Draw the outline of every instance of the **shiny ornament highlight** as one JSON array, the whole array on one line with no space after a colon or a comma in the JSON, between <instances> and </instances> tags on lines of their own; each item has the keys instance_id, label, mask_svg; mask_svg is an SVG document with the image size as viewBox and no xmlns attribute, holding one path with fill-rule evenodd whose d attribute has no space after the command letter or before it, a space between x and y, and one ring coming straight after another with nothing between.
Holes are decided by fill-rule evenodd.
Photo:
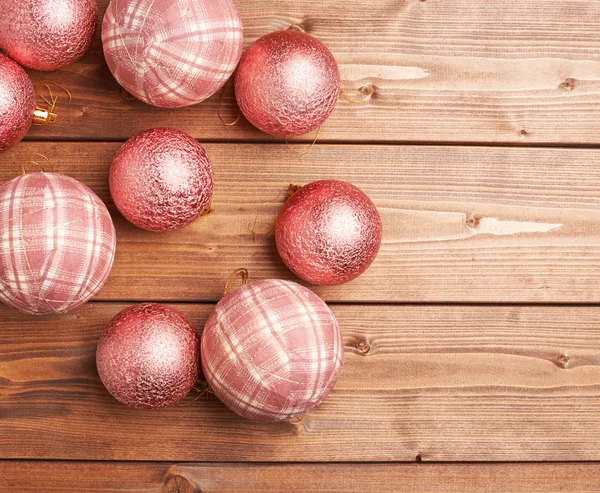
<instances>
[{"instance_id":1,"label":"shiny ornament highlight","mask_svg":"<svg viewBox=\"0 0 600 493\"><path fill-rule=\"evenodd\" d=\"M27 133L32 125L33 113L36 105L33 85L27 73L15 62L9 58L0 54L0 152L18 143Z\"/></svg>"},{"instance_id":2,"label":"shiny ornament highlight","mask_svg":"<svg viewBox=\"0 0 600 493\"><path fill-rule=\"evenodd\" d=\"M101 289L110 272L115 254L116 234L109 212L99 197L86 186L73 178L53 173L33 173L20 176L3 184L0 188L0 236L3 240L0 244L0 301L24 312L39 315L63 313L74 309L87 301Z\"/></svg>"},{"instance_id":3,"label":"shiny ornament highlight","mask_svg":"<svg viewBox=\"0 0 600 493\"><path fill-rule=\"evenodd\" d=\"M109 324L98 344L96 356L97 369L102 382L111 395L124 404L141 409L151 409L165 407L180 400L189 393L198 377L199 371L199 337L192 323L183 313L166 305L154 303L145 303L126 308L114 317Z\"/></svg>"},{"instance_id":4,"label":"shiny ornament highlight","mask_svg":"<svg viewBox=\"0 0 600 493\"><path fill-rule=\"evenodd\" d=\"M128 140L118 151L110 169L109 182L111 194L115 204L124 217L136 226L149 231L161 232L185 227L202 213L210 203L213 191L213 172L210 159L204 148L194 139L184 132L170 128L156 128L142 132Z\"/></svg>"},{"instance_id":5,"label":"shiny ornament highlight","mask_svg":"<svg viewBox=\"0 0 600 493\"><path fill-rule=\"evenodd\" d=\"M98 8L95 0L0 0L0 46L9 56L22 65L35 70L50 71L64 68L81 58L90 47L95 32L98 15Z\"/></svg>"},{"instance_id":6,"label":"shiny ornament highlight","mask_svg":"<svg viewBox=\"0 0 600 493\"><path fill-rule=\"evenodd\" d=\"M282 136L301 135L320 127L331 114L340 95L340 73L336 62L330 51L317 39L306 33L289 29L263 36L252 44L242 57L235 78L235 93L238 104L242 112L252 125L267 133Z\"/></svg>"},{"instance_id":7,"label":"shiny ornament highlight","mask_svg":"<svg viewBox=\"0 0 600 493\"><path fill-rule=\"evenodd\" d=\"M224 297L218 304L205 325L201 343L201 356L203 373L213 392L223 403L240 416L257 421L282 421L301 416L322 402L335 384L343 366L343 344L337 321L328 306L313 292L291 281L277 280L262 280L245 285Z\"/></svg>"},{"instance_id":8,"label":"shiny ornament highlight","mask_svg":"<svg viewBox=\"0 0 600 493\"><path fill-rule=\"evenodd\" d=\"M353 280L365 271L376 257L380 247L382 236L382 225L380 216L375 206L366 194L356 187L346 182L335 180L321 180L304 186L288 199L281 210L276 224L275 235L278 251L285 264L299 277L308 282L319 285L336 285Z\"/></svg>"},{"instance_id":9,"label":"shiny ornament highlight","mask_svg":"<svg viewBox=\"0 0 600 493\"><path fill-rule=\"evenodd\" d=\"M107 8L102 27L102 38L105 57L113 76L130 94L144 102L155 106L168 108L183 107L199 103L218 91L232 74L241 56L243 43L243 29L238 10L233 0L112 0Z\"/></svg>"}]
</instances>

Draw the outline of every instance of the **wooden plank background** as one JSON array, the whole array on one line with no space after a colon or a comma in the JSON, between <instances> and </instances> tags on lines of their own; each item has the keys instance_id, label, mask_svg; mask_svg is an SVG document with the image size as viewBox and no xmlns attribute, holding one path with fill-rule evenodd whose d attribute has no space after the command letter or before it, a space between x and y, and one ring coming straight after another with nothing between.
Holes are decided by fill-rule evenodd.
<instances>
[{"instance_id":1,"label":"wooden plank background","mask_svg":"<svg viewBox=\"0 0 600 493\"><path fill-rule=\"evenodd\" d=\"M100 382L95 369L95 345L108 320L127 305L111 303L89 303L74 314L40 320L2 309L0 373L4 389L0 397L0 414L5 432L0 435L0 457L32 459L195 461L413 461L600 460L600 366L597 359L600 342L600 307L553 307L401 305L332 305L343 331L346 355L344 374L327 400L298 423L265 424L249 422L228 411L214 396L203 397L191 405L147 412L131 409L112 399ZM212 309L212 305L177 304L201 328Z\"/></svg>"},{"instance_id":2,"label":"wooden plank background","mask_svg":"<svg viewBox=\"0 0 600 493\"><path fill-rule=\"evenodd\" d=\"M34 462L0 462L0 475L7 490L23 493L79 493L83 492L106 493L232 493L236 492L267 493L290 491L301 493L430 493L440 491L467 493L545 493L558 490L563 493L597 493L600 479L600 468L594 464L487 464L478 466L461 464L413 465L374 464L315 464L293 465L271 464L186 464L144 463Z\"/></svg>"},{"instance_id":3,"label":"wooden plank background","mask_svg":"<svg viewBox=\"0 0 600 493\"><path fill-rule=\"evenodd\" d=\"M245 47L262 35L293 25L313 34L329 47L340 65L343 89L350 98L364 100L364 104L351 104L342 100L320 133L319 141L386 142L473 142L595 144L599 142L597 113L600 109L600 3L594 0L541 0L480 2L468 0L395 0L381 1L339 0L317 3L313 0L237 0L244 26ZM60 114L61 125L32 131L29 138L67 140L124 140L145 128L164 125L175 126L203 140L240 140L267 141L278 140L258 131L244 121L233 127L224 127L217 116L218 95L197 106L169 111L124 100L104 61L99 35L83 61L54 74L32 73L35 80L55 79L73 92L74 103ZM231 86L223 102L223 115L237 115ZM109 0L98 0L101 18Z\"/></svg>"},{"instance_id":4,"label":"wooden plank background","mask_svg":"<svg viewBox=\"0 0 600 493\"><path fill-rule=\"evenodd\" d=\"M0 491L182 493L250 491L533 493L598 491L600 473L600 91L600 2L592 0L536 0L483 2L427 0L362 1L237 0L245 27L245 47L266 33L292 26L313 34L329 47L340 64L344 92L358 104L341 100L320 133L317 145L302 156L315 134L292 139L292 146L252 128L244 118L232 128L218 120L219 93L198 106L168 111L127 99L105 65L99 34L83 60L54 74L30 72L41 99L44 79L66 86L74 98L69 108L61 97L57 125L33 128L23 143L0 155L0 183L40 164L84 181L107 202L118 233L117 259L109 280L95 300L67 316L34 318L0 306ZM190 316L200 331L232 270L246 266L254 278L294 278L278 258L270 231L289 183L302 184L321 178L341 178L359 186L376 202L384 223L384 244L373 266L359 279L340 287L310 287L330 303L343 329L347 367L331 396L298 423L260 424L238 419L213 396L155 412L140 412L121 405L104 390L95 369L95 346L110 317L135 301L169 301ZM141 130L162 125L184 129L205 144L216 168L215 211L180 231L157 235L134 228L119 215L110 199L106 174L120 143ZM221 107L224 118L234 119L238 112L230 83L225 89ZM109 0L98 0L101 19Z\"/></svg>"},{"instance_id":5,"label":"wooden plank background","mask_svg":"<svg viewBox=\"0 0 600 493\"><path fill-rule=\"evenodd\" d=\"M272 233L266 234L273 225L290 183L304 184L320 178L342 178L362 188L374 200L382 215L384 231L383 247L371 268L355 281L341 286L313 289L328 301L361 302L559 302L588 303L600 301L600 171L598 150L424 146L320 145L301 157L282 144L210 144L206 146L214 163L216 186L213 204L215 212L182 230L165 234L146 233L115 214L118 239L116 262L109 281L97 299L118 300L218 301L222 294L222 286L232 271L240 267L248 268L253 278L294 278L278 257ZM31 160L47 164L38 154L48 157L47 166L82 180L111 205L107 176L110 165L120 143L25 143L4 154L0 177L3 182L18 173L22 164L35 171ZM256 220L258 234L250 233Z\"/></svg>"}]
</instances>

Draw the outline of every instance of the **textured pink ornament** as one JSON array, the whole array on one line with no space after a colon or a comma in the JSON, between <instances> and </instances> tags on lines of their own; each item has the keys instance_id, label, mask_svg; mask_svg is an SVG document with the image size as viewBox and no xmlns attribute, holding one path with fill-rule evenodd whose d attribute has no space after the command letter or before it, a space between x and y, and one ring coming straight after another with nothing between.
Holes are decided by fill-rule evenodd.
<instances>
[{"instance_id":1,"label":"textured pink ornament","mask_svg":"<svg viewBox=\"0 0 600 493\"><path fill-rule=\"evenodd\" d=\"M260 421L281 421L304 415L312 408L320 404L333 387L343 367L343 343L336 319L326 304L310 290L291 281L277 280L262 280L245 285L224 297L218 304L206 323L201 344L201 355L203 372L212 390L221 401L236 413L249 419Z\"/></svg>"},{"instance_id":2,"label":"textured pink ornament","mask_svg":"<svg viewBox=\"0 0 600 493\"><path fill-rule=\"evenodd\" d=\"M131 94L142 101L155 106L170 108L188 106L201 102L219 90L231 75L240 59L243 43L243 30L238 10L233 0L112 0L107 9L102 26L102 38L105 57L115 79Z\"/></svg>"},{"instance_id":3,"label":"textured pink ornament","mask_svg":"<svg viewBox=\"0 0 600 493\"><path fill-rule=\"evenodd\" d=\"M279 253L286 265L299 277L308 282L319 285L335 285L347 282L357 277L367 269L379 251L382 235L382 224L378 211L368 196L356 187L346 182L335 180L323 180L311 183L303 187L288 199L280 212L276 225L275 236Z\"/></svg>"},{"instance_id":4,"label":"textured pink ornament","mask_svg":"<svg viewBox=\"0 0 600 493\"><path fill-rule=\"evenodd\" d=\"M29 68L47 71L63 68L77 61L89 49L95 32L98 14L98 9L95 0L0 0L0 48L19 63Z\"/></svg>"},{"instance_id":5,"label":"textured pink ornament","mask_svg":"<svg viewBox=\"0 0 600 493\"><path fill-rule=\"evenodd\" d=\"M35 105L35 95L32 83L28 75L19 65L9 58L0 54L0 151L4 150L19 142L26 134L31 127Z\"/></svg>"},{"instance_id":6,"label":"textured pink ornament","mask_svg":"<svg viewBox=\"0 0 600 493\"><path fill-rule=\"evenodd\" d=\"M202 213L210 203L213 191L213 170L208 154L198 142L186 133L170 128L156 128L142 132L128 140L120 149L114 159L110 170L109 181L111 194L115 204L124 217L138 227L151 231L160 232L185 227Z\"/></svg>"},{"instance_id":7,"label":"textured pink ornament","mask_svg":"<svg viewBox=\"0 0 600 493\"><path fill-rule=\"evenodd\" d=\"M129 406L141 409L163 408L180 400L191 390L198 377L199 371L199 337L193 325L183 313L169 306L155 303L146 303L126 308L112 319L98 344L96 358L97 369L101 380L105 387L117 400Z\"/></svg>"},{"instance_id":8,"label":"textured pink ornament","mask_svg":"<svg viewBox=\"0 0 600 493\"><path fill-rule=\"evenodd\" d=\"M255 127L269 134L285 136L305 134L321 126L332 112L340 95L340 74L336 61L330 52L320 41L308 34L290 29L265 35L251 45L242 58L235 79L235 93L238 104L243 114Z\"/></svg>"},{"instance_id":9,"label":"textured pink ornament","mask_svg":"<svg viewBox=\"0 0 600 493\"><path fill-rule=\"evenodd\" d=\"M52 173L35 173L16 177L0 187L0 257L0 300L5 303L24 312L39 315L67 312L83 304L100 290L109 274L114 260L116 234L110 215L103 202L86 186L73 178Z\"/></svg>"}]
</instances>

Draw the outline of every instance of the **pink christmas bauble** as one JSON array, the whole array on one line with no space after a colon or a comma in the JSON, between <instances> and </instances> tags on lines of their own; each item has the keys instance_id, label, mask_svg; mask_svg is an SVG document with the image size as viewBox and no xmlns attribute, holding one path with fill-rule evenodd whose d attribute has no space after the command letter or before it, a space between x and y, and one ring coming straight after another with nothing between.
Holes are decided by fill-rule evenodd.
<instances>
[{"instance_id":1,"label":"pink christmas bauble","mask_svg":"<svg viewBox=\"0 0 600 493\"><path fill-rule=\"evenodd\" d=\"M200 215L209 205L213 191L213 171L209 157L204 148L188 134L172 128L156 128L142 132L128 140L117 153L110 168L109 182L111 194L115 204L124 217L135 225L149 231L160 232L181 228L187 225Z\"/></svg>"},{"instance_id":2,"label":"pink christmas bauble","mask_svg":"<svg viewBox=\"0 0 600 493\"><path fill-rule=\"evenodd\" d=\"M349 183L336 180L324 180L311 183L303 187L288 199L281 210L276 225L275 235L278 251L284 262L297 276L308 282L319 285L335 285L347 282L357 277L367 269L379 251L382 235L382 223L376 207L364 192Z\"/></svg>"},{"instance_id":3,"label":"pink christmas bauble","mask_svg":"<svg viewBox=\"0 0 600 493\"><path fill-rule=\"evenodd\" d=\"M205 100L219 90L231 75L240 59L243 43L243 30L238 10L233 0L112 0L107 9L102 26L102 38L105 57L111 72L119 84L135 97L151 105L168 108L189 106Z\"/></svg>"},{"instance_id":4,"label":"pink christmas bauble","mask_svg":"<svg viewBox=\"0 0 600 493\"><path fill-rule=\"evenodd\" d=\"M306 33L288 29L263 36L252 44L241 59L235 78L235 93L238 104L242 112L252 125L269 134L284 136L305 134L322 125L332 112L340 95L340 74L336 61L328 49L317 39Z\"/></svg>"},{"instance_id":5,"label":"pink christmas bauble","mask_svg":"<svg viewBox=\"0 0 600 493\"><path fill-rule=\"evenodd\" d=\"M114 260L116 238L115 231L109 212L103 202L86 186L73 178L53 173L34 173L16 177L0 187L0 241L0 301L27 313L39 315L67 312L83 304L100 290L108 276Z\"/></svg>"},{"instance_id":6,"label":"pink christmas bauble","mask_svg":"<svg viewBox=\"0 0 600 493\"><path fill-rule=\"evenodd\" d=\"M95 0L0 0L0 47L20 64L32 69L48 71L64 68L81 58L90 46L95 32L98 15L98 8Z\"/></svg>"},{"instance_id":7,"label":"pink christmas bauble","mask_svg":"<svg viewBox=\"0 0 600 493\"><path fill-rule=\"evenodd\" d=\"M141 409L162 408L180 400L191 390L198 377L199 371L199 337L192 323L183 313L169 306L155 303L146 303L126 308L112 319L100 340L97 348L96 361L97 369L102 382L111 395L124 404Z\"/></svg>"},{"instance_id":8,"label":"pink christmas bauble","mask_svg":"<svg viewBox=\"0 0 600 493\"><path fill-rule=\"evenodd\" d=\"M32 124L33 114L36 105L33 85L28 75L19 65L9 58L0 54L0 151L7 149L20 141L26 135Z\"/></svg>"},{"instance_id":9,"label":"pink christmas bauble","mask_svg":"<svg viewBox=\"0 0 600 493\"><path fill-rule=\"evenodd\" d=\"M326 304L313 292L291 281L277 280L263 280L248 284L224 297L218 304L205 325L201 343L201 356L203 373L216 396L234 412L249 419L260 421L281 421L304 415L312 408L320 404L333 387L343 367L343 343L336 319Z\"/></svg>"}]
</instances>

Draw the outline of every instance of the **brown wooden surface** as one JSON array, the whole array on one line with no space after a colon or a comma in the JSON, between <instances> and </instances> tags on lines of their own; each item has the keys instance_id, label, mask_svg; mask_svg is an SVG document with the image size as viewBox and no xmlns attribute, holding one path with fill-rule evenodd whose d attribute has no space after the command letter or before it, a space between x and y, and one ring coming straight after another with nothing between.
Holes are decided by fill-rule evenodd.
<instances>
[{"instance_id":1,"label":"brown wooden surface","mask_svg":"<svg viewBox=\"0 0 600 493\"><path fill-rule=\"evenodd\" d=\"M4 429L0 437L0 456L6 458L189 461L417 461L481 461L600 460L600 307L432 306L332 305L343 331L346 350L346 368L335 389L322 405L297 423L262 424L240 419L210 395L189 405L150 412L131 409L115 401L102 386L96 373L94 359L97 340L109 319L126 305L109 303L90 303L71 315L41 319L23 316L7 309L0 310L0 376L0 418ZM213 305L186 304L178 306L201 328Z\"/></svg>"},{"instance_id":2,"label":"brown wooden surface","mask_svg":"<svg viewBox=\"0 0 600 493\"><path fill-rule=\"evenodd\" d=\"M53 170L79 178L90 186L111 206L117 227L118 241L116 262L109 281L96 299L121 300L217 301L221 296L223 283L234 269L246 266L253 278L293 278L277 254L272 234L253 235L248 228L258 219L257 232L266 233L274 223L289 183L304 183L323 178L345 179L362 188L376 202L384 223L383 249L370 269L356 281L338 287L312 288L328 301L361 302L559 302L587 303L600 301L600 166L600 151L567 149L410 146L362 146L320 145L301 158L284 145L212 144L206 145L214 163L216 186L213 204L216 212L179 231L166 234L147 233L125 221L111 204L107 181L109 167L119 143L25 143L2 155L1 181L17 175L23 162L29 171L37 169L30 161L46 162L35 153L46 155Z\"/></svg>"},{"instance_id":3,"label":"brown wooden surface","mask_svg":"<svg viewBox=\"0 0 600 493\"><path fill-rule=\"evenodd\" d=\"M313 0L237 0L245 30L245 46L264 34L294 25L312 33L329 47L341 67L342 86L350 98L364 100L363 105L341 101L321 132L319 141L401 141L546 143L599 143L598 116L600 109L600 3L592 0L458 1L426 0L378 1L340 0L317 3ZM50 79L67 87L75 97L72 106L59 114L59 123L51 128L33 129L29 139L124 140L143 129L163 125L178 127L203 140L274 140L243 121L231 128L224 127L217 116L218 95L199 105L172 112L124 100L105 63L98 32L93 48L81 62L56 73L33 73L34 80ZM237 113L230 85L223 103L223 114L233 120ZM102 17L109 0L98 0Z\"/></svg>"},{"instance_id":4,"label":"brown wooden surface","mask_svg":"<svg viewBox=\"0 0 600 493\"><path fill-rule=\"evenodd\" d=\"M286 492L309 493L441 493L448 492L473 493L597 493L600 480L600 466L595 464L491 464L469 465L461 464L413 465L387 464L306 464L302 465L256 464L209 464L46 462L0 461L0 489L22 493L80 493L84 492L105 493L226 493L242 492L263 493Z\"/></svg>"},{"instance_id":5,"label":"brown wooden surface","mask_svg":"<svg viewBox=\"0 0 600 493\"><path fill-rule=\"evenodd\" d=\"M103 60L99 31L90 52L80 62L53 74L30 72L41 100L46 79L70 89L74 102L66 109L60 99L57 125L32 128L26 142L0 155L0 183L39 163L84 181L106 201L118 227L118 249L114 270L97 299L70 315L38 319L0 307L0 491L186 493L247 491L457 493L496 493L597 492L600 480L600 148L600 2L589 0L458 1L426 0L385 1L237 0L245 29L245 46L264 34L294 25L316 36L330 48L339 63L345 93L360 104L340 100L310 153L303 155L242 121L228 128L218 119L219 94L194 107L168 111L125 99ZM313 289L330 303L341 323L346 349L346 368L337 386L323 404L298 423L258 424L237 418L213 396L155 412L141 412L122 406L107 393L95 373L96 343L109 318L133 301L173 301L201 328L231 271L246 266L254 279L273 277L295 279L278 258L272 234L263 234L273 223L289 183L303 184L321 178L339 178L355 183L371 196L384 218L384 240L378 259L364 275L348 285ZM157 235L134 228L117 213L108 193L107 172L119 144L141 130L161 125L181 128L205 143L216 168L215 212L181 231ZM238 115L230 83L221 104L224 118ZM300 137L296 151L305 149L315 134ZM101 19L109 0L99 0ZM257 219L258 236L247 229Z\"/></svg>"}]
</instances>

